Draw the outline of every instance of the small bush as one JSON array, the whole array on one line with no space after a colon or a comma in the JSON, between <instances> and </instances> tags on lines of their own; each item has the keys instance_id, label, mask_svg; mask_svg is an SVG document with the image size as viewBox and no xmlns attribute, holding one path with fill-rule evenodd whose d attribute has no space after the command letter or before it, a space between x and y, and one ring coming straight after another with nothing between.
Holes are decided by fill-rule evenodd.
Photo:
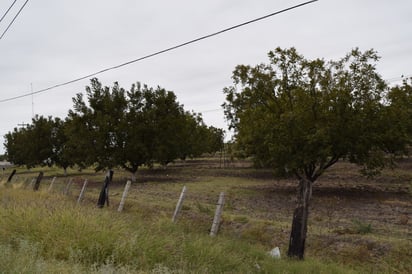
<instances>
[{"instance_id":1,"label":"small bush","mask_svg":"<svg viewBox=\"0 0 412 274\"><path fill-rule=\"evenodd\" d=\"M372 232L372 225L369 223L367 224L356 219L352 221L354 226L354 231L359 234L367 234Z\"/></svg>"}]
</instances>

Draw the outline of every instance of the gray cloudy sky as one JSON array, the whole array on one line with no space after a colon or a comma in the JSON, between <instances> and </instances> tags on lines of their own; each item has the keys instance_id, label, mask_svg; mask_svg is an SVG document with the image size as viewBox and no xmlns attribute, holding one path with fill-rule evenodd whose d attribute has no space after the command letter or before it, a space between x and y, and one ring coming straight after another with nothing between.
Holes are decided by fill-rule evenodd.
<instances>
[{"instance_id":1,"label":"gray cloudy sky","mask_svg":"<svg viewBox=\"0 0 412 274\"><path fill-rule=\"evenodd\" d=\"M170 1L162 0L139 1L125 0L31 0L0 42L0 100L30 92L31 82L34 91L74 79L187 41L303 2L292 0L215 0L201 1L179 0ZM204 120L209 125L227 128L220 105L224 102L222 88L232 84L231 73L237 64L256 64L267 61L267 52L279 46L284 48L293 46L307 58L338 59L353 48L358 47L362 50L373 48L377 50L382 58L377 67L384 79L399 80L400 75L412 75L412 0L320 0L314 3L223 34L98 76L104 85L110 85L117 80L127 90L136 81L174 91L185 109L203 113ZM72 96L83 91L89 80L84 80L73 84L45 92L34 96L34 114L64 117L72 106ZM0 137L12 130L19 123L32 121L32 97L24 98L0 104ZM9 14L0 24L1 34L25 0L18 0ZM0 0L0 15L1 17L14 0ZM4 150L1 144L0 153Z\"/></svg>"}]
</instances>

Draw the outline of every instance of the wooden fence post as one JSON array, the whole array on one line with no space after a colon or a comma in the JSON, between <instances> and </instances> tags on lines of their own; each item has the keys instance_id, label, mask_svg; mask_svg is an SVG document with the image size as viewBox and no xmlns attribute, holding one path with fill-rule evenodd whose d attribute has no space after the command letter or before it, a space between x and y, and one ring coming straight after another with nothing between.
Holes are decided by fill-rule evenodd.
<instances>
[{"instance_id":1,"label":"wooden fence post","mask_svg":"<svg viewBox=\"0 0 412 274\"><path fill-rule=\"evenodd\" d=\"M40 171L38 176L33 187L33 188L34 191L38 191L39 189L40 183L43 177L43 173L44 172Z\"/></svg>"},{"instance_id":2,"label":"wooden fence post","mask_svg":"<svg viewBox=\"0 0 412 274\"><path fill-rule=\"evenodd\" d=\"M109 206L109 195L108 190L109 184L112 180L113 176L113 172L111 169L106 176L105 179L102 189L99 196L98 202L97 204L99 208L103 208L105 203L107 203L107 206Z\"/></svg>"},{"instance_id":3,"label":"wooden fence post","mask_svg":"<svg viewBox=\"0 0 412 274\"><path fill-rule=\"evenodd\" d=\"M86 178L85 180L80 193L78 198L77 202L79 205L82 200L85 192L85 191L88 181Z\"/></svg>"},{"instance_id":4,"label":"wooden fence post","mask_svg":"<svg viewBox=\"0 0 412 274\"><path fill-rule=\"evenodd\" d=\"M105 193L107 206L109 206L109 184L112 182L113 178L114 172L113 170L109 170L108 174L109 178L109 182L106 187L105 189Z\"/></svg>"},{"instance_id":5,"label":"wooden fence post","mask_svg":"<svg viewBox=\"0 0 412 274\"><path fill-rule=\"evenodd\" d=\"M66 186L63 193L65 195L69 195L70 188L73 182L73 179L71 178L70 177L69 181Z\"/></svg>"},{"instance_id":6,"label":"wooden fence post","mask_svg":"<svg viewBox=\"0 0 412 274\"><path fill-rule=\"evenodd\" d=\"M51 191L56 180L56 177L53 177L53 178L48 189L49 193Z\"/></svg>"},{"instance_id":7,"label":"wooden fence post","mask_svg":"<svg viewBox=\"0 0 412 274\"><path fill-rule=\"evenodd\" d=\"M123 210L126 198L131 185L131 181L129 180L128 180L125 187L120 203L118 208L118 212L121 212Z\"/></svg>"},{"instance_id":8,"label":"wooden fence post","mask_svg":"<svg viewBox=\"0 0 412 274\"><path fill-rule=\"evenodd\" d=\"M173 223L176 222L177 215L178 215L181 209L186 192L186 186L184 186L181 193L178 201L173 215L172 220Z\"/></svg>"},{"instance_id":9,"label":"wooden fence post","mask_svg":"<svg viewBox=\"0 0 412 274\"><path fill-rule=\"evenodd\" d=\"M221 192L219 196L219 198L216 209L214 219L212 225L211 231L210 232L210 236L216 236L219 229L221 217L222 212L224 203L224 196L225 196L224 192Z\"/></svg>"},{"instance_id":10,"label":"wooden fence post","mask_svg":"<svg viewBox=\"0 0 412 274\"><path fill-rule=\"evenodd\" d=\"M16 172L16 169L13 169L13 170L9 177L8 178L7 183L11 182L12 179Z\"/></svg>"}]
</instances>

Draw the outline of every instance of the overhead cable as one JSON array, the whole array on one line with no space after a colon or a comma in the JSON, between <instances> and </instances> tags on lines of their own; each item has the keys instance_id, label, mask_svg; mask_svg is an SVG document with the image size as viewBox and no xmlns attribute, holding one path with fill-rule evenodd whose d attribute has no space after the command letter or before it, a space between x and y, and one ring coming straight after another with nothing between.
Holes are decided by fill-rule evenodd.
<instances>
[{"instance_id":1,"label":"overhead cable","mask_svg":"<svg viewBox=\"0 0 412 274\"><path fill-rule=\"evenodd\" d=\"M395 77L387 79L385 80L390 83L397 82L402 80L402 81L407 79L412 78L412 74L408 74L410 75L402 75L399 77Z\"/></svg>"},{"instance_id":2,"label":"overhead cable","mask_svg":"<svg viewBox=\"0 0 412 274\"><path fill-rule=\"evenodd\" d=\"M14 22L21 12L26 5L29 0L26 0L25 2L19 10L15 16L4 31L0 37L0 41L6 33Z\"/></svg>"},{"instance_id":3,"label":"overhead cable","mask_svg":"<svg viewBox=\"0 0 412 274\"><path fill-rule=\"evenodd\" d=\"M90 78L108 71L116 69L156 56L194 43L235 29L270 17L307 5L319 1L317 0L312 0L278 11L271 13L267 15L250 20L216 32L206 35L200 37L177 45L155 52L133 60L125 62L121 64L106 68L96 72L65 82L32 92L13 97L8 98L0 100L0 104L1 103L14 100L25 97L30 96L41 93L63 86L67 85L86 79Z\"/></svg>"},{"instance_id":4,"label":"overhead cable","mask_svg":"<svg viewBox=\"0 0 412 274\"><path fill-rule=\"evenodd\" d=\"M10 7L9 7L2 17L1 17L0 22L1 24L1 22L5 17L14 5L15 4L17 0L14 0Z\"/></svg>"}]
</instances>

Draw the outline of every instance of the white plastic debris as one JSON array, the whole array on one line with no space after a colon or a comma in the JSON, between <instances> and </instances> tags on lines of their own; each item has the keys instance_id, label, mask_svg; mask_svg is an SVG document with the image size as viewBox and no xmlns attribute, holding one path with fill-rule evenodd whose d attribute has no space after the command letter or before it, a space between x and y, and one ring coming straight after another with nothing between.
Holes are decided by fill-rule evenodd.
<instances>
[{"instance_id":1,"label":"white plastic debris","mask_svg":"<svg viewBox=\"0 0 412 274\"><path fill-rule=\"evenodd\" d=\"M272 249L269 253L269 255L273 258L280 259L281 257L280 251L279 247L276 247Z\"/></svg>"}]
</instances>

